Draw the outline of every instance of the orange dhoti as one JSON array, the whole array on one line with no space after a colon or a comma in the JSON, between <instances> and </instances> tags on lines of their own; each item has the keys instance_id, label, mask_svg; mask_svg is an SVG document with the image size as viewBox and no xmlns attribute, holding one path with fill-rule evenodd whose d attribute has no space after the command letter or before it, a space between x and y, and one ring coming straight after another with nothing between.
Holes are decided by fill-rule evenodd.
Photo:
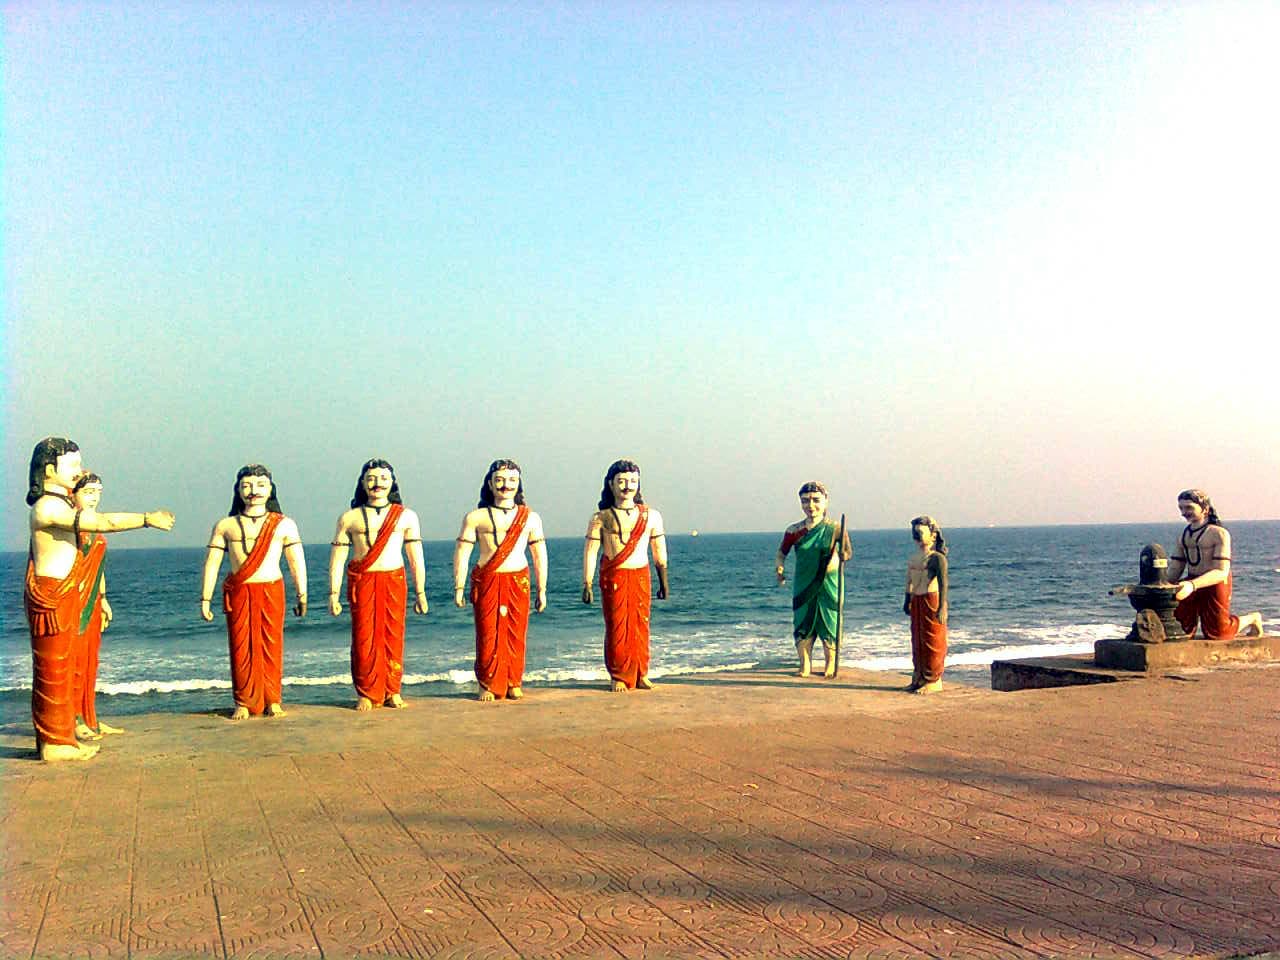
<instances>
[{"instance_id":1,"label":"orange dhoti","mask_svg":"<svg viewBox=\"0 0 1280 960\"><path fill-rule=\"evenodd\" d=\"M601 596L605 624L604 661L612 680L623 683L629 689L635 688L639 679L647 675L649 668L649 629L651 606L649 567L605 569L602 564L600 580Z\"/></svg>"},{"instance_id":2,"label":"orange dhoti","mask_svg":"<svg viewBox=\"0 0 1280 960\"><path fill-rule=\"evenodd\" d=\"M77 647L75 686L75 700L76 712L87 726L96 729L98 725L96 714L96 681L98 673L102 626L102 610L100 600L96 599L86 627L82 632Z\"/></svg>"},{"instance_id":3,"label":"orange dhoti","mask_svg":"<svg viewBox=\"0 0 1280 960\"><path fill-rule=\"evenodd\" d=\"M401 687L405 638L407 585L403 567L390 570L357 572L348 567L348 597L352 625L351 668L353 683L358 695L378 707L393 695L399 694ZM383 526L393 522L389 518Z\"/></svg>"},{"instance_id":4,"label":"orange dhoti","mask_svg":"<svg viewBox=\"0 0 1280 960\"><path fill-rule=\"evenodd\" d=\"M1239 617L1230 614L1230 604L1232 592L1232 579L1230 574L1225 582L1194 590L1188 597L1178 603L1175 609L1175 616L1189 637L1194 637L1198 623L1204 637L1213 640L1231 640L1237 635L1240 624Z\"/></svg>"},{"instance_id":5,"label":"orange dhoti","mask_svg":"<svg viewBox=\"0 0 1280 960\"><path fill-rule=\"evenodd\" d=\"M227 617L232 686L234 702L255 715L263 713L270 704L280 704L282 699L283 637L285 610L285 591L283 579L267 582L250 582L232 583L229 578L224 583L224 607Z\"/></svg>"},{"instance_id":6,"label":"orange dhoti","mask_svg":"<svg viewBox=\"0 0 1280 960\"><path fill-rule=\"evenodd\" d=\"M910 610L913 671L913 680L919 683L931 683L942 678L947 647L947 627L936 619L940 596L932 593L911 595Z\"/></svg>"},{"instance_id":7,"label":"orange dhoti","mask_svg":"<svg viewBox=\"0 0 1280 960\"><path fill-rule=\"evenodd\" d=\"M75 746L75 718L78 704L75 695L75 670L79 643L80 597L73 583L75 571L65 579L34 576L29 566L24 601L29 625L33 660L32 714L38 748L45 744Z\"/></svg>"},{"instance_id":8,"label":"orange dhoti","mask_svg":"<svg viewBox=\"0 0 1280 960\"><path fill-rule=\"evenodd\" d=\"M476 649L474 672L479 685L497 698L505 697L511 688L522 686L530 608L530 581L528 569L500 572L477 568L472 575L470 597L473 607Z\"/></svg>"}]
</instances>

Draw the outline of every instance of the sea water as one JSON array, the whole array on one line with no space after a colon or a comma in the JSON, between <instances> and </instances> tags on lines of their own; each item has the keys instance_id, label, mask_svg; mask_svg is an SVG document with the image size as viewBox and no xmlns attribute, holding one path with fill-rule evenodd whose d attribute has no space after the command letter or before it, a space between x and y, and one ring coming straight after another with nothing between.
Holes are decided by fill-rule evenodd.
<instances>
[{"instance_id":1,"label":"sea water","mask_svg":"<svg viewBox=\"0 0 1280 960\"><path fill-rule=\"evenodd\" d=\"M1150 540L1173 545L1181 525L1133 524L947 530L951 581L948 677L984 684L991 659L1089 651L1098 638L1124 636L1133 618L1127 601L1107 594L1112 585L1136 581L1138 552ZM207 624L198 613L204 548L109 549L105 566L115 619L102 638L98 709L105 718L155 711L196 712L231 706L227 640L220 590L214 592L215 621ZM790 584L779 588L773 572L778 533L669 536L671 598L653 603L650 677L781 667L792 663ZM850 531L855 553L847 568L841 665L873 670L910 672L909 625L901 610L907 561L914 547L906 527L890 531ZM604 685L602 611L581 602L582 538L549 539L549 609L530 618L525 686ZM407 614L404 692L409 698L474 693L472 611L452 605L451 541L425 543L429 615ZM305 618L288 617L285 635L284 698L287 703L351 704L349 611L336 618L327 611L328 545L306 548L311 606ZM1280 521L1233 522L1234 612L1261 610L1269 633L1280 629ZM0 723L29 724L31 656L21 599L26 553L0 553L0 579L9 585L8 601L0 605ZM286 573L289 608L296 599Z\"/></svg>"}]
</instances>

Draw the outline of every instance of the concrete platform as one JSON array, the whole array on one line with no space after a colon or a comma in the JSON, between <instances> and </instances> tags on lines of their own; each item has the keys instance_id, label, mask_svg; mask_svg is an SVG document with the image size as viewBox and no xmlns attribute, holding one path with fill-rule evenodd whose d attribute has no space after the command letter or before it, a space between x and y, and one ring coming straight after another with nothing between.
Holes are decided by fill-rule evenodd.
<instances>
[{"instance_id":1,"label":"concrete platform","mask_svg":"<svg viewBox=\"0 0 1280 960\"><path fill-rule=\"evenodd\" d=\"M1111 682L1139 679L1140 675L1128 670L1101 668L1095 664L1093 654L1078 654L1065 656L1030 658L993 661L991 665L991 690L1004 692Z\"/></svg>"},{"instance_id":2,"label":"concrete platform","mask_svg":"<svg viewBox=\"0 0 1280 960\"><path fill-rule=\"evenodd\" d=\"M1096 640L1094 660L1098 667L1134 671L1147 671L1190 666L1210 666L1228 662L1255 662L1280 660L1280 636L1238 637L1229 641L1218 641L1198 639L1157 644L1146 644L1120 639Z\"/></svg>"}]
</instances>

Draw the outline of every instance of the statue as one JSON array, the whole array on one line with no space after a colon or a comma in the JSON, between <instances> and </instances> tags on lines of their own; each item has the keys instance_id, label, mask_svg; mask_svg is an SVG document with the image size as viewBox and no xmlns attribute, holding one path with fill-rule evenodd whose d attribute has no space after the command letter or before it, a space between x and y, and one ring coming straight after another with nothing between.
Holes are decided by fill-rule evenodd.
<instances>
[{"instance_id":1,"label":"statue","mask_svg":"<svg viewBox=\"0 0 1280 960\"><path fill-rule=\"evenodd\" d=\"M224 554L228 555L231 570L223 582L223 607L227 623L234 708L230 719L239 720L255 715L283 716L282 695L285 590L279 559L285 557L298 595L294 615L304 617L307 609L307 583L304 551L296 523L281 512L277 489L269 469L261 464L248 464L237 472L229 514L213 525L203 570L200 609L204 621L213 621L212 595Z\"/></svg>"},{"instance_id":2,"label":"statue","mask_svg":"<svg viewBox=\"0 0 1280 960\"><path fill-rule=\"evenodd\" d=\"M81 614L79 624L80 638L77 649L75 674L76 736L79 740L96 740L105 735L124 733L122 729L100 721L96 714L96 685L102 631L108 627L113 617L113 610L107 599L106 577L104 573L106 541L102 534L92 534L81 531L78 537L79 550L87 557L97 550L100 558L96 575L87 571L81 582L80 597ZM74 485L73 495L77 509L97 512L104 486L96 473L84 473Z\"/></svg>"},{"instance_id":3,"label":"statue","mask_svg":"<svg viewBox=\"0 0 1280 960\"><path fill-rule=\"evenodd\" d=\"M86 553L80 547L81 534L109 533L151 527L167 531L173 527L174 514L163 510L140 513L98 513L95 509L78 507L73 496L74 487L84 472L79 446L67 438L47 437L35 445L30 462L27 501L29 507L30 551L25 580L24 605L29 625L33 662L32 713L38 754L44 761L83 760L95 755L99 744L82 744L76 739L76 661L81 639L82 598L99 574L106 541L95 541Z\"/></svg>"},{"instance_id":4,"label":"statue","mask_svg":"<svg viewBox=\"0 0 1280 960\"><path fill-rule=\"evenodd\" d=\"M473 606L476 653L474 671L480 690L479 701L521 700L531 589L526 549L532 558L537 582L536 610L540 613L547 607L547 554L541 517L526 506L519 464L512 460L501 459L491 462L480 489L478 506L464 516L453 555L454 603L460 608L465 606L464 591L472 551L478 543L481 550L476 567L471 572L470 600Z\"/></svg>"},{"instance_id":5,"label":"statue","mask_svg":"<svg viewBox=\"0 0 1280 960\"><path fill-rule=\"evenodd\" d=\"M351 673L357 696L356 710L366 712L384 705L397 709L406 706L400 692L403 679L407 592L403 556L407 554L414 582L414 612L425 615L429 608L425 592L425 569L419 519L415 512L403 506L394 470L386 460L372 458L361 467L350 509L340 515L331 548L329 571L329 610L334 617L341 613L340 592L345 564L348 582L348 601L351 607ZM349 564L346 559L354 544L355 555Z\"/></svg>"},{"instance_id":6,"label":"statue","mask_svg":"<svg viewBox=\"0 0 1280 960\"><path fill-rule=\"evenodd\" d=\"M799 659L799 677L810 677L812 668L812 651L815 640L821 639L826 659L823 677L831 678L836 676L842 612L842 565L852 557L852 548L842 520L839 525L827 518L828 490L820 481L809 481L799 489L799 500L805 518L786 528L775 559L775 572L779 586L785 583L785 559L794 546L796 553L793 587L793 635Z\"/></svg>"},{"instance_id":7,"label":"statue","mask_svg":"<svg viewBox=\"0 0 1280 960\"><path fill-rule=\"evenodd\" d=\"M913 677L906 690L919 694L930 694L940 690L947 646L948 596L949 586L946 543L942 532L934 519L925 514L911 520L912 535L918 549L908 560L903 612L911 617L911 630Z\"/></svg>"},{"instance_id":8,"label":"statue","mask_svg":"<svg viewBox=\"0 0 1280 960\"><path fill-rule=\"evenodd\" d=\"M1205 639L1230 640L1242 631L1252 630L1260 637L1263 633L1261 614L1255 611L1238 617L1230 614L1232 588L1230 535L1221 522L1207 494L1203 490L1189 489L1178 494L1179 511L1187 523L1170 557L1168 578L1177 583L1175 616L1188 636L1194 636L1198 625Z\"/></svg>"},{"instance_id":9,"label":"statue","mask_svg":"<svg viewBox=\"0 0 1280 960\"><path fill-rule=\"evenodd\" d=\"M613 692L654 688L649 678L650 602L649 551L651 546L659 583L656 599L665 600L669 596L668 559L661 513L645 504L640 489L640 467L631 460L617 460L607 470L597 510L589 520L584 551L582 600L589 605L593 599L592 583L598 556L603 545L604 557L600 564L600 586L605 625L605 662L612 681Z\"/></svg>"}]
</instances>

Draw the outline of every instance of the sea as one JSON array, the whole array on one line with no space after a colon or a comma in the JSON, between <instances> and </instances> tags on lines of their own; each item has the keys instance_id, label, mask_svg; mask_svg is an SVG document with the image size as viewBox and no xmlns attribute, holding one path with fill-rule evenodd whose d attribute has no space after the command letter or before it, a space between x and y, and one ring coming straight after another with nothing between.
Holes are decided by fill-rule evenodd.
<instances>
[{"instance_id":1,"label":"sea","mask_svg":"<svg viewBox=\"0 0 1280 960\"><path fill-rule=\"evenodd\" d=\"M1173 545L1181 524L1130 524L946 529L951 585L947 676L954 681L987 686L992 659L1088 652L1096 639L1124 636L1133 618L1127 600L1107 594L1112 586L1137 580L1139 551L1148 541ZM152 712L203 713L231 707L226 628L217 600L212 624L200 619L198 603L204 548L108 549L106 571L115 618L102 640L97 712L106 719ZM777 533L669 535L671 597L653 604L650 677L785 668L796 663L791 631L790 585L778 587L773 573ZM910 672L909 624L901 609L905 570L913 545L906 527L899 530L850 530L855 555L848 564L841 665L891 674ZM524 683L531 694L539 687L604 686L602 610L581 603L581 537L549 539L549 606L530 620ZM426 542L428 615L408 614L403 693L424 698L475 694L471 612L452 603L451 541ZM311 608L301 620L290 613L285 632L284 699L287 704L351 704L349 613L334 617L326 610L328 545L306 547ZM30 723L31 655L22 602L26 552L0 553L0 583L7 584L7 602L0 603L0 723L13 730ZM1233 541L1234 612L1260 610L1269 633L1280 629L1280 520L1229 523Z\"/></svg>"}]
</instances>

